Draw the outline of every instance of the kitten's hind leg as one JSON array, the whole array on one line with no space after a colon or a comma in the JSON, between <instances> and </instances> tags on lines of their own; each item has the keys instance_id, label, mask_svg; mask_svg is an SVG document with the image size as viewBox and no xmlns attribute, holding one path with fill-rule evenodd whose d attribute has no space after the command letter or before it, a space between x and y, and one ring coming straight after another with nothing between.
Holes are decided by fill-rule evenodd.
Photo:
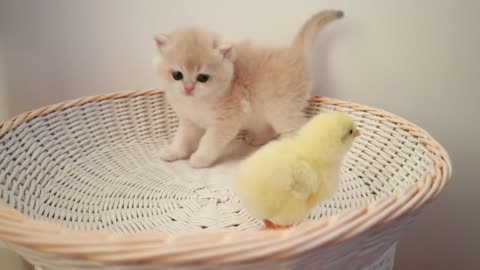
<instances>
[{"instance_id":1,"label":"kitten's hind leg","mask_svg":"<svg viewBox=\"0 0 480 270\"><path fill-rule=\"evenodd\" d=\"M283 137L292 135L294 133L307 122L307 119L303 112L299 111L293 112L287 115L270 118L271 124L274 130Z\"/></svg>"},{"instance_id":2,"label":"kitten's hind leg","mask_svg":"<svg viewBox=\"0 0 480 270\"><path fill-rule=\"evenodd\" d=\"M294 134L301 127L307 122L307 118L304 112L304 108L308 105L307 101L308 97L301 88L296 95L279 97L275 99L269 100L265 105L264 111L266 120L281 137L289 136Z\"/></svg>"},{"instance_id":3,"label":"kitten's hind leg","mask_svg":"<svg viewBox=\"0 0 480 270\"><path fill-rule=\"evenodd\" d=\"M265 144L271 140L276 138L278 135L273 128L269 125L264 125L264 126L253 129L248 129L244 139L246 143L252 146L260 146Z\"/></svg>"}]
</instances>

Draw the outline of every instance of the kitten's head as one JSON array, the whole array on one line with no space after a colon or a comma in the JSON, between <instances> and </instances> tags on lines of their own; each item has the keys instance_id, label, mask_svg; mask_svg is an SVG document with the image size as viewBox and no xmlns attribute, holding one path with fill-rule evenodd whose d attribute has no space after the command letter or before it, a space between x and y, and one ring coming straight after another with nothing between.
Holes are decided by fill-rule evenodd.
<instances>
[{"instance_id":1,"label":"kitten's head","mask_svg":"<svg viewBox=\"0 0 480 270\"><path fill-rule=\"evenodd\" d=\"M174 94L190 98L215 96L223 93L229 89L233 77L234 69L233 65L234 57L234 53L232 45L227 43L222 43L216 35L193 28L181 29L167 35L160 34L155 37L155 40L158 50L157 56L155 62L155 67L160 78L161 86L165 91L173 92Z\"/></svg>"}]
</instances>

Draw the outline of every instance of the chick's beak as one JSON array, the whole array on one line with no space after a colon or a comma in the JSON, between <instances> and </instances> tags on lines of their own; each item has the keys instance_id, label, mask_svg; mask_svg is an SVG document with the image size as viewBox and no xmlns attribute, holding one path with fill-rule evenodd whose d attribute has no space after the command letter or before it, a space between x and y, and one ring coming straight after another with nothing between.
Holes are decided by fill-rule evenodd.
<instances>
[{"instance_id":1,"label":"chick's beak","mask_svg":"<svg viewBox=\"0 0 480 270\"><path fill-rule=\"evenodd\" d=\"M360 132L357 128L353 133L353 137L358 137L360 134Z\"/></svg>"}]
</instances>

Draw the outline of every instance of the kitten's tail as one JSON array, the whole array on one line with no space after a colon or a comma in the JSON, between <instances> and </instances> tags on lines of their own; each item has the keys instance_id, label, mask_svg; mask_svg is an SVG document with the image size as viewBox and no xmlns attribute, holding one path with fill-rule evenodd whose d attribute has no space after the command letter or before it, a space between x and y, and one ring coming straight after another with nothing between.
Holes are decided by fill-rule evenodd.
<instances>
[{"instance_id":1,"label":"kitten's tail","mask_svg":"<svg viewBox=\"0 0 480 270\"><path fill-rule=\"evenodd\" d=\"M300 49L307 53L309 53L313 44L314 39L317 33L323 28L331 22L336 20L342 18L344 15L343 11L335 10L324 10L314 15L308 20L304 23L300 30L297 34L293 42L293 47Z\"/></svg>"}]
</instances>

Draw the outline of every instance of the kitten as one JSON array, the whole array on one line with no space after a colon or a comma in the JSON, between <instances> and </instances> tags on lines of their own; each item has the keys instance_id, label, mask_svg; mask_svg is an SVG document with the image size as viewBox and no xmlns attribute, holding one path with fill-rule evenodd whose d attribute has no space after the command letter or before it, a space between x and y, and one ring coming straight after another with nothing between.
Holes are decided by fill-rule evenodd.
<instances>
[{"instance_id":1,"label":"kitten","mask_svg":"<svg viewBox=\"0 0 480 270\"><path fill-rule=\"evenodd\" d=\"M171 144L160 155L166 161L174 161L188 158L192 167L197 168L209 167L215 162L224 149L236 136L240 130L247 130L245 141L252 145L259 146L278 136L294 131L306 122L303 110L306 106L311 92L312 80L308 57L316 33L327 24L343 16L342 11L326 10L318 13L305 22L290 46L279 48L265 48L254 46L246 42L235 44L223 42L216 34L193 28L180 29L168 35L160 34L155 37L158 50L155 65L160 78L161 88L165 90L167 99L179 117L179 126Z\"/></svg>"}]
</instances>

